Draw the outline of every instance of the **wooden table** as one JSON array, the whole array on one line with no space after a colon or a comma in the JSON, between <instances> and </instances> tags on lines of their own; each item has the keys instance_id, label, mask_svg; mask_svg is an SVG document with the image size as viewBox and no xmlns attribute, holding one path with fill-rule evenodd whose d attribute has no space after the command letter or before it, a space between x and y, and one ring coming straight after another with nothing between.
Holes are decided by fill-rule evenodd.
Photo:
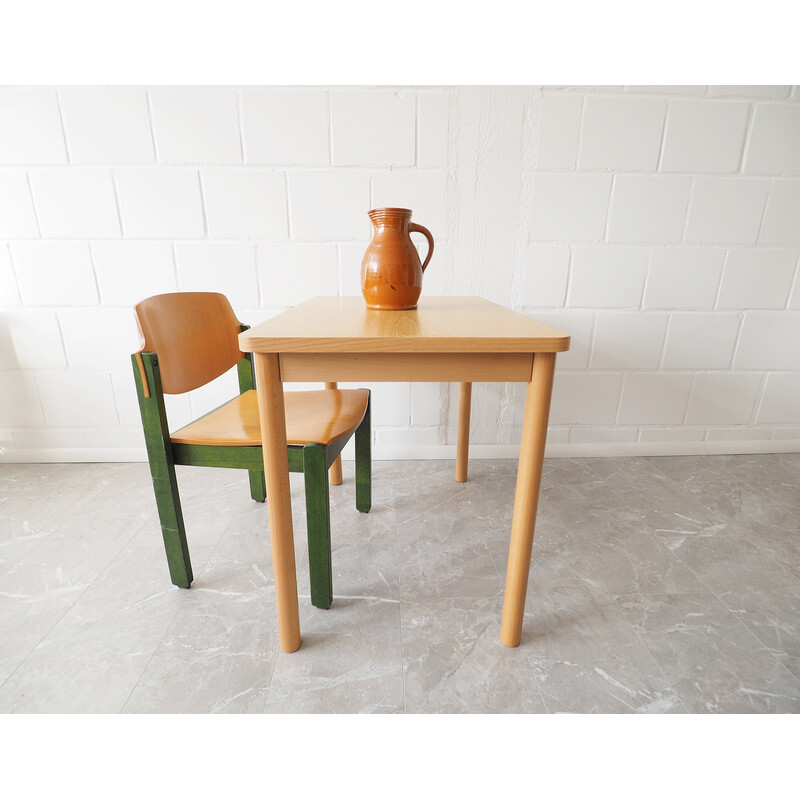
<instances>
[{"instance_id":1,"label":"wooden table","mask_svg":"<svg viewBox=\"0 0 800 800\"><path fill-rule=\"evenodd\" d=\"M465 480L469 421L469 391L472 382L526 382L527 389L500 637L507 646L517 646L520 641L555 365L555 353L569 350L569 335L483 299L472 297L423 297L416 311L368 311L362 297L318 297L303 303L239 335L240 350L254 354L264 457L280 644L282 651L293 652L301 646L282 382L393 381L459 382L461 386L457 479Z\"/></svg>"}]
</instances>

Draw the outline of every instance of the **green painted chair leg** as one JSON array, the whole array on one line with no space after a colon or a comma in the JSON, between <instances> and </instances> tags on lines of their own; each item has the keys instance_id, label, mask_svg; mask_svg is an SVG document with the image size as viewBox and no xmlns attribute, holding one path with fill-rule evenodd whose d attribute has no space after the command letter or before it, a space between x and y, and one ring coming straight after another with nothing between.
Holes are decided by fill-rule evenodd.
<instances>
[{"instance_id":1,"label":"green painted chair leg","mask_svg":"<svg viewBox=\"0 0 800 800\"><path fill-rule=\"evenodd\" d=\"M312 605L319 608L329 609L333 600L328 473L325 463L325 449L323 445L311 443L303 447L303 451L310 580Z\"/></svg>"},{"instance_id":2,"label":"green painted chair leg","mask_svg":"<svg viewBox=\"0 0 800 800\"><path fill-rule=\"evenodd\" d=\"M265 502L266 498L266 493L265 476L263 471L249 470L249 478L251 494L252 499L258 502Z\"/></svg>"},{"instance_id":3,"label":"green painted chair leg","mask_svg":"<svg viewBox=\"0 0 800 800\"><path fill-rule=\"evenodd\" d=\"M237 370L240 394L255 388L254 377L252 363L252 354L247 353L237 366ZM264 471L249 470L249 478L251 494L252 499L258 502L264 502L266 498L266 489ZM243 332L249 329L249 325L242 325L241 329Z\"/></svg>"},{"instance_id":4,"label":"green painted chair leg","mask_svg":"<svg viewBox=\"0 0 800 800\"><path fill-rule=\"evenodd\" d=\"M173 457L170 442L157 356L152 353L144 353L141 358L151 390L150 397L146 397L140 371L137 365L136 356L132 356L133 368L142 419L148 458L162 534L172 583L180 587L187 588L192 584L193 576L180 501Z\"/></svg>"},{"instance_id":5,"label":"green painted chair leg","mask_svg":"<svg viewBox=\"0 0 800 800\"><path fill-rule=\"evenodd\" d=\"M184 588L189 588L193 580L193 575L175 474L173 466L168 466L169 477L152 477L158 512L171 580L174 585Z\"/></svg>"},{"instance_id":6,"label":"green painted chair leg","mask_svg":"<svg viewBox=\"0 0 800 800\"><path fill-rule=\"evenodd\" d=\"M372 464L371 453L371 429L370 400L368 399L365 416L355 433L355 470L356 492L356 508L362 512L369 512L371 508L371 468Z\"/></svg>"}]
</instances>

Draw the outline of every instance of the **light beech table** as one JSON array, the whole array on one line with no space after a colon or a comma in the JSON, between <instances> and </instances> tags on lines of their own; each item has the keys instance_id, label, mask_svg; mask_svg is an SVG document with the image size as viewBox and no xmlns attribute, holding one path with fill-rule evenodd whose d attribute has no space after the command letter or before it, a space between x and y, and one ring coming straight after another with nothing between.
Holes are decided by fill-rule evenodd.
<instances>
[{"instance_id":1,"label":"light beech table","mask_svg":"<svg viewBox=\"0 0 800 800\"><path fill-rule=\"evenodd\" d=\"M507 646L517 646L520 642L553 381L556 353L569 350L569 335L493 303L476 297L422 297L418 309L409 311L368 311L362 297L318 297L303 303L239 335L240 350L254 354L262 436L280 644L282 651L293 652L301 646L283 395L283 382L391 381L396 382L460 382L459 425L456 480L466 481L471 382L526 382L527 390L511 532L500 639Z\"/></svg>"}]
</instances>

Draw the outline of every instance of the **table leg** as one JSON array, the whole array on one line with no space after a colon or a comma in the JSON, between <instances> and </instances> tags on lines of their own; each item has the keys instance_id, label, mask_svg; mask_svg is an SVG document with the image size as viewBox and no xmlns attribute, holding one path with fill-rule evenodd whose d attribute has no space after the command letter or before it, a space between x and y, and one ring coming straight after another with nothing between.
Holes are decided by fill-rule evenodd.
<instances>
[{"instance_id":1,"label":"table leg","mask_svg":"<svg viewBox=\"0 0 800 800\"><path fill-rule=\"evenodd\" d=\"M500 639L506 646L515 647L520 643L535 524L537 511L555 365L555 353L534 354L532 373L527 390L509 552Z\"/></svg>"},{"instance_id":2,"label":"table leg","mask_svg":"<svg viewBox=\"0 0 800 800\"><path fill-rule=\"evenodd\" d=\"M468 477L469 442L471 405L471 397L472 383L462 381L459 385L459 406L458 429L455 481L462 483L466 482Z\"/></svg>"},{"instance_id":3,"label":"table leg","mask_svg":"<svg viewBox=\"0 0 800 800\"><path fill-rule=\"evenodd\" d=\"M284 399L277 354L254 353L260 422L263 440L263 452L272 556L277 608L280 648L285 652L294 652L300 647L300 630L288 463Z\"/></svg>"},{"instance_id":4,"label":"table leg","mask_svg":"<svg viewBox=\"0 0 800 800\"><path fill-rule=\"evenodd\" d=\"M341 454L340 454L331 466L329 471L330 479L330 483L333 485L342 485L343 481L342 465ZM335 382L325 382L325 390L337 389L338 384Z\"/></svg>"}]
</instances>

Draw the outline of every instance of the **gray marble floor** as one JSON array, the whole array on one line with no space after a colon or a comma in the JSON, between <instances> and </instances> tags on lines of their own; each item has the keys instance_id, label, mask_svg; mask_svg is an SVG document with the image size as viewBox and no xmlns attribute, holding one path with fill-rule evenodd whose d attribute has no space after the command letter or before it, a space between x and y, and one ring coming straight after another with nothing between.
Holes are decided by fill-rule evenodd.
<instances>
[{"instance_id":1,"label":"gray marble floor","mask_svg":"<svg viewBox=\"0 0 800 800\"><path fill-rule=\"evenodd\" d=\"M472 461L469 483L455 484L452 463L440 461L375 462L373 509L367 516L355 511L352 465L345 462L345 485L331 488L335 601L327 612L310 605L301 476L291 476L303 645L294 655L279 652L266 506L250 501L246 474L236 471L178 468L196 582L186 591L169 582L146 464L0 465L0 712L145 713L554 713L766 713L800 711L800 454L773 455L546 460L521 647L510 650L498 641L516 465L513 461Z\"/></svg>"}]
</instances>

